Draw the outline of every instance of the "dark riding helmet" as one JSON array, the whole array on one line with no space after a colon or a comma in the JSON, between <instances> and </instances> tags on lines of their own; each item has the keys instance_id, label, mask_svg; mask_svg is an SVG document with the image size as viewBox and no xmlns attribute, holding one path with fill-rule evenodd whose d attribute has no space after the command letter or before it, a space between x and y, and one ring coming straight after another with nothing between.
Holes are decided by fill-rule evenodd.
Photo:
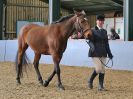
<instances>
[{"instance_id":1,"label":"dark riding helmet","mask_svg":"<svg viewBox=\"0 0 133 99\"><path fill-rule=\"evenodd\" d=\"M105 19L105 15L103 14L98 14L96 17L97 20L104 21Z\"/></svg>"}]
</instances>

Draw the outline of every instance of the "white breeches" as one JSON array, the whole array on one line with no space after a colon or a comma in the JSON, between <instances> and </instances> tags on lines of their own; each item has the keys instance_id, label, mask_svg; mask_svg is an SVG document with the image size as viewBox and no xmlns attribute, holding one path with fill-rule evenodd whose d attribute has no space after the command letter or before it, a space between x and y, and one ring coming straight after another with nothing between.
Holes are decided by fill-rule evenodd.
<instances>
[{"instance_id":1,"label":"white breeches","mask_svg":"<svg viewBox=\"0 0 133 99\"><path fill-rule=\"evenodd\" d=\"M100 57L102 58L98 57L92 57L93 62L94 62L96 73L105 73L105 68L104 64L106 64L106 57ZM101 61L102 61L102 62L101 63Z\"/></svg>"}]
</instances>

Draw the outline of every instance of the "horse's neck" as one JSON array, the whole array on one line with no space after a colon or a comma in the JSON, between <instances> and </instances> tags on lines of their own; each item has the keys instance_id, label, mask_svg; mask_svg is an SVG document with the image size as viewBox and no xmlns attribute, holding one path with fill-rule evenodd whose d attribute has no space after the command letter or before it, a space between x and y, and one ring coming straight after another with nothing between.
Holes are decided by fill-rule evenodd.
<instances>
[{"instance_id":1,"label":"horse's neck","mask_svg":"<svg viewBox=\"0 0 133 99\"><path fill-rule=\"evenodd\" d=\"M68 38L69 38L69 35L70 37L73 33L75 29L74 26L75 20L76 22L76 17L74 15L73 17L69 19L65 22L63 22L65 23L61 25L63 26L65 31L63 32L65 33L64 36Z\"/></svg>"}]
</instances>

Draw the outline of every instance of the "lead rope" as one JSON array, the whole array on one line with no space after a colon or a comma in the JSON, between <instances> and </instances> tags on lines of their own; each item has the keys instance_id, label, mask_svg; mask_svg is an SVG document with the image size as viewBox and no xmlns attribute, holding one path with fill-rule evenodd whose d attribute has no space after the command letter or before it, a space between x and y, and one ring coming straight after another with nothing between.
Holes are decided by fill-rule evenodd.
<instances>
[{"instance_id":1,"label":"lead rope","mask_svg":"<svg viewBox=\"0 0 133 99\"><path fill-rule=\"evenodd\" d=\"M89 42L85 37L85 40L89 46Z\"/></svg>"},{"instance_id":2,"label":"lead rope","mask_svg":"<svg viewBox=\"0 0 133 99\"><path fill-rule=\"evenodd\" d=\"M100 58L99 59L104 66L108 68L112 68L113 66L113 60L109 58L106 64L104 63L103 62ZM107 65L109 62L110 60L112 64L110 65L112 66L107 66Z\"/></svg>"},{"instance_id":3,"label":"lead rope","mask_svg":"<svg viewBox=\"0 0 133 99\"><path fill-rule=\"evenodd\" d=\"M108 59L107 63L106 64L102 62L102 61L99 57L99 59L104 66L108 68L112 68L113 66L113 60L112 59ZM111 62L111 66L107 66L107 65L109 62L110 60ZM85 37L85 40L89 46L89 42Z\"/></svg>"}]
</instances>

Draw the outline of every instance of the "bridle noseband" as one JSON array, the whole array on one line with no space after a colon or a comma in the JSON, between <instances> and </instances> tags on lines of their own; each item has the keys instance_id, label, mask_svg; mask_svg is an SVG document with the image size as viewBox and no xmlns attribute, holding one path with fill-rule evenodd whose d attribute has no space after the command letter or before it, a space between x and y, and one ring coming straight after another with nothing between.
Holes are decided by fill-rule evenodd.
<instances>
[{"instance_id":1,"label":"bridle noseband","mask_svg":"<svg viewBox=\"0 0 133 99\"><path fill-rule=\"evenodd\" d=\"M77 18L75 23L77 23L79 30L80 28L80 33L82 37L86 31L90 30L92 30L88 28L84 30L82 26L81 28L81 25L80 25L78 17Z\"/></svg>"}]
</instances>

